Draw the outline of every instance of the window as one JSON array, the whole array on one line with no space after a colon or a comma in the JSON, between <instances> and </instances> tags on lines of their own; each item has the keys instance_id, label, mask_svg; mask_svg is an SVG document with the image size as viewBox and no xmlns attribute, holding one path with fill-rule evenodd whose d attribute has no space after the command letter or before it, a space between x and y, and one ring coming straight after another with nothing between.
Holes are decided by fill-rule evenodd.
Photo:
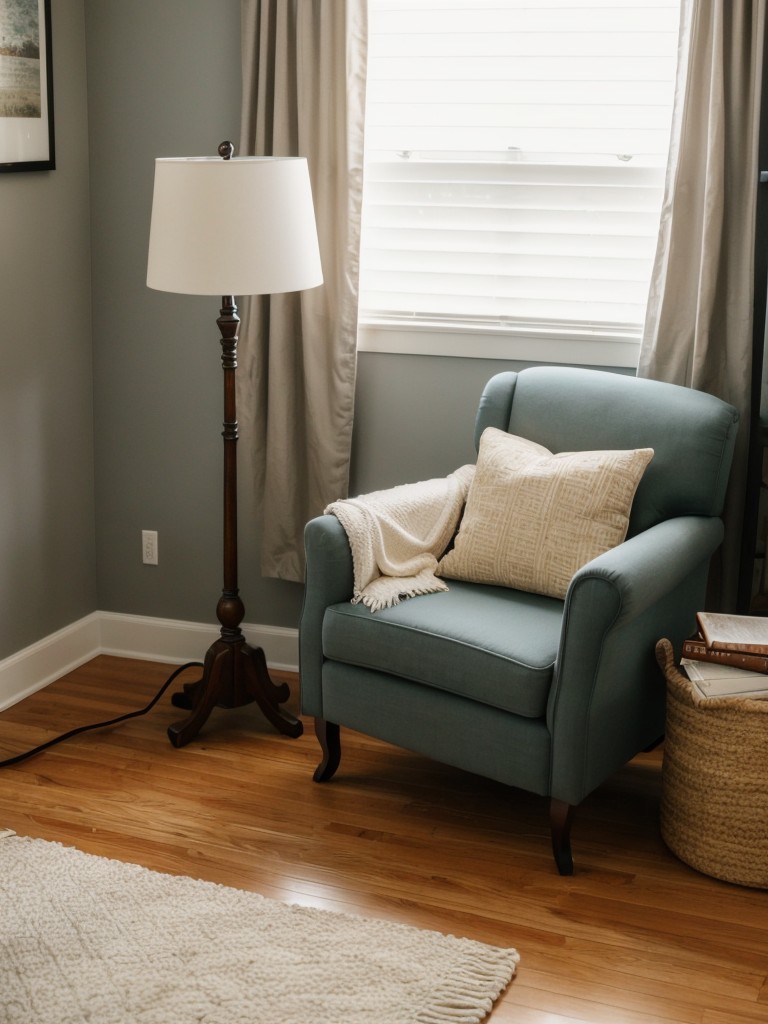
<instances>
[{"instance_id":1,"label":"window","mask_svg":"<svg viewBox=\"0 0 768 1024\"><path fill-rule=\"evenodd\" d=\"M626 352L639 344L657 235L669 141L678 36L679 0L410 0L369 0L370 24L360 310L361 348L376 348L375 336L400 350L431 351L427 334L438 338L440 351L476 355L482 338L493 340L493 354L519 358L514 339L523 339L528 358L547 358L554 341L560 359L564 341L574 356L576 341L593 346L587 359L582 344L574 361L628 365ZM605 342L619 347L609 359Z\"/></svg>"}]
</instances>

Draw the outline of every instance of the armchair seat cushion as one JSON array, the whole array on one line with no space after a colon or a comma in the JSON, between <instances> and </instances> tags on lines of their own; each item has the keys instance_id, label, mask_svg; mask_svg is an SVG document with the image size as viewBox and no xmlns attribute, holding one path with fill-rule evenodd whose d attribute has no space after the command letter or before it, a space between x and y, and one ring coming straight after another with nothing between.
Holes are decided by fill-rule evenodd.
<instances>
[{"instance_id":1,"label":"armchair seat cushion","mask_svg":"<svg viewBox=\"0 0 768 1024\"><path fill-rule=\"evenodd\" d=\"M506 588L451 580L449 592L419 596L374 614L363 605L346 602L327 607L323 622L322 640L324 658L396 675L411 681L465 697L527 718L542 718L546 710L560 638L564 605L561 600Z\"/></svg>"}]
</instances>

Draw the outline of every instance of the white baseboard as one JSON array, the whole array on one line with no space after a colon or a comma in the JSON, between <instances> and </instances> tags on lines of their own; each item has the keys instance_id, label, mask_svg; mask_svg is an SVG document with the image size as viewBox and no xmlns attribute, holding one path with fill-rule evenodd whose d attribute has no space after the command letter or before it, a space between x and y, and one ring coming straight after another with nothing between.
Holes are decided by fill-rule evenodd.
<instances>
[{"instance_id":1,"label":"white baseboard","mask_svg":"<svg viewBox=\"0 0 768 1024\"><path fill-rule=\"evenodd\" d=\"M4 709L77 667L98 653L100 648L100 630L99 613L93 613L75 623L0 661L0 710Z\"/></svg>"},{"instance_id":2,"label":"white baseboard","mask_svg":"<svg viewBox=\"0 0 768 1024\"><path fill-rule=\"evenodd\" d=\"M97 655L102 654L171 663L202 660L206 650L219 634L218 626L106 612L95 612L36 643L0 661L0 711L66 674ZM263 648L269 667L281 670L298 671L298 630L279 627L243 624L241 628L249 644Z\"/></svg>"},{"instance_id":3,"label":"white baseboard","mask_svg":"<svg viewBox=\"0 0 768 1024\"><path fill-rule=\"evenodd\" d=\"M219 635L219 627L213 625L104 612L100 612L100 649L98 653L171 663L202 659L208 647ZM270 667L290 671L298 671L298 631L294 629L244 623L241 628L249 644L263 648Z\"/></svg>"}]
</instances>

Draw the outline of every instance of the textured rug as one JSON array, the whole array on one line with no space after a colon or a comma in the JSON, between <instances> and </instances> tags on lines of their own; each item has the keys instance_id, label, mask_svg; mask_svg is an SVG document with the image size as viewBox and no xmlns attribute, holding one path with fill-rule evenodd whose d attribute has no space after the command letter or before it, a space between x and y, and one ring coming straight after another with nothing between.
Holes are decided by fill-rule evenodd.
<instances>
[{"instance_id":1,"label":"textured rug","mask_svg":"<svg viewBox=\"0 0 768 1024\"><path fill-rule=\"evenodd\" d=\"M0 1023L5 1024L330 1024L465 1024L482 1021L515 972L517 952L398 924L287 904L213 883L159 873L53 843L10 835L0 838Z\"/></svg>"}]
</instances>

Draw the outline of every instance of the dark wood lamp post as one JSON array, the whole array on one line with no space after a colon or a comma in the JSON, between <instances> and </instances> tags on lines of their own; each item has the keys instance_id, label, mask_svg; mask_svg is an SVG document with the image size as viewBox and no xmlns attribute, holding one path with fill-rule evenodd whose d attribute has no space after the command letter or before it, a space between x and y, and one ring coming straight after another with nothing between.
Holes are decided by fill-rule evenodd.
<instances>
[{"instance_id":1,"label":"dark wood lamp post","mask_svg":"<svg viewBox=\"0 0 768 1024\"><path fill-rule=\"evenodd\" d=\"M147 279L148 286L162 291L222 296L219 319L224 382L223 589L216 608L221 633L205 654L202 678L173 696L174 705L190 710L188 717L170 726L168 734L172 744L180 748L195 737L215 707L236 708L255 701L270 722L284 735L301 736L303 724L279 706L289 698L288 686L271 681L263 650L248 645L240 627L245 609L239 595L237 569L237 423L235 382L239 320L234 296L289 292L314 287L323 282L307 163L303 158L233 158L234 147L228 141L219 146L219 158L173 158L156 160Z\"/></svg>"}]
</instances>

